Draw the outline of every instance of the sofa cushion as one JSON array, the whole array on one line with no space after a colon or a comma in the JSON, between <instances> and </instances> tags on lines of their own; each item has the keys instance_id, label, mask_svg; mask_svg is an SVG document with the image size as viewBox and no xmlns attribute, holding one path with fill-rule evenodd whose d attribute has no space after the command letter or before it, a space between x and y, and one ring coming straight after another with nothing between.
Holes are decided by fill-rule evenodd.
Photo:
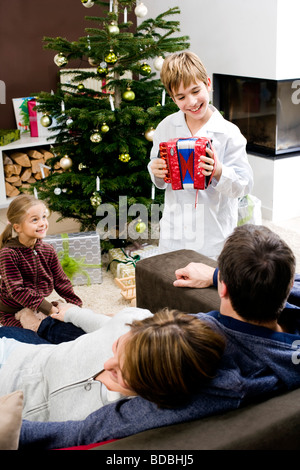
<instances>
[{"instance_id":1,"label":"sofa cushion","mask_svg":"<svg viewBox=\"0 0 300 470\"><path fill-rule=\"evenodd\" d=\"M23 398L23 391L16 391L12 393L1 397L0 398L0 450L17 450L19 443L19 438L22 420Z\"/></svg>"},{"instance_id":2,"label":"sofa cushion","mask_svg":"<svg viewBox=\"0 0 300 470\"><path fill-rule=\"evenodd\" d=\"M213 287L202 289L185 288L172 286L176 278L175 274L175 270L184 267L191 262L201 262L213 267L217 266L217 262L192 250L179 250L175 251L143 259L137 262L136 267L136 303L137 307L148 309L153 313L165 307L172 309L177 309L187 313L207 312L213 310L219 310L220 300L216 289Z\"/></svg>"}]
</instances>

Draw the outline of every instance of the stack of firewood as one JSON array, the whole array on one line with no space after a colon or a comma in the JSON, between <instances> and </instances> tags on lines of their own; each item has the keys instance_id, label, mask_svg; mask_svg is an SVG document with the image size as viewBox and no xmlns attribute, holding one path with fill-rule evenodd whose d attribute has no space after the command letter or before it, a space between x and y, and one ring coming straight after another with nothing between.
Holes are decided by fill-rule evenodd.
<instances>
[{"instance_id":1,"label":"stack of firewood","mask_svg":"<svg viewBox=\"0 0 300 470\"><path fill-rule=\"evenodd\" d=\"M36 181L46 177L49 175L49 166L46 161L54 156L50 151L40 148L39 150L31 149L24 151L14 151L9 154L3 154L3 161L6 193L7 197L12 197L17 196L20 192L19 187L26 188Z\"/></svg>"}]
</instances>

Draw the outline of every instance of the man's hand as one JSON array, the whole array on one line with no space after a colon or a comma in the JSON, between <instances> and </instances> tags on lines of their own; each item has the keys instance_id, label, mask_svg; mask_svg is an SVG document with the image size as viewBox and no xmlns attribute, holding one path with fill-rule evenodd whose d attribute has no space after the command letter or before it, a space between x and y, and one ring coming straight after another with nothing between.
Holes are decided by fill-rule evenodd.
<instances>
[{"instance_id":1,"label":"man's hand","mask_svg":"<svg viewBox=\"0 0 300 470\"><path fill-rule=\"evenodd\" d=\"M213 285L213 276L215 268L209 266L203 263L197 263L191 262L184 268L179 269L175 271L176 279L173 284L174 286L179 287L206 288Z\"/></svg>"}]
</instances>

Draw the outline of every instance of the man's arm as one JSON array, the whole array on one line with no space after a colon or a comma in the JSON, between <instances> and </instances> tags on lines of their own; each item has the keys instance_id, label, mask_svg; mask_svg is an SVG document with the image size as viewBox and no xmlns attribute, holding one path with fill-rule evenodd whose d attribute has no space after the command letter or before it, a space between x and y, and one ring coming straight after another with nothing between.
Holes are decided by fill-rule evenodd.
<instances>
[{"instance_id":1,"label":"man's arm","mask_svg":"<svg viewBox=\"0 0 300 470\"><path fill-rule=\"evenodd\" d=\"M175 271L176 279L173 284L174 286L179 287L204 288L208 287L213 286L217 287L217 279L218 269L209 266L203 263L196 263L192 262L185 267L179 269Z\"/></svg>"}]
</instances>

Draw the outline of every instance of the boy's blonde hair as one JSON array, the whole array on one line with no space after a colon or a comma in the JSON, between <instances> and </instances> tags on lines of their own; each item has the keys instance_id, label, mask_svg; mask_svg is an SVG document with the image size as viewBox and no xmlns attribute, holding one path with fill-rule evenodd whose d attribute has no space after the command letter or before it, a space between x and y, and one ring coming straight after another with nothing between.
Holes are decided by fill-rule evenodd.
<instances>
[{"instance_id":1,"label":"boy's blonde hair","mask_svg":"<svg viewBox=\"0 0 300 470\"><path fill-rule=\"evenodd\" d=\"M34 196L26 194L21 194L14 199L10 204L7 211L7 218L8 222L6 227L0 236L0 249L4 246L7 241L13 237L13 228L15 224L20 224L25 216L28 210L33 206L38 205L42 203L46 206L45 202L35 198Z\"/></svg>"},{"instance_id":2,"label":"boy's blonde hair","mask_svg":"<svg viewBox=\"0 0 300 470\"><path fill-rule=\"evenodd\" d=\"M177 92L182 82L185 88L191 84L199 81L203 82L208 87L208 77L206 69L197 55L188 51L173 54L167 57L164 61L160 76L162 82L170 96L173 98L175 93Z\"/></svg>"}]
</instances>

